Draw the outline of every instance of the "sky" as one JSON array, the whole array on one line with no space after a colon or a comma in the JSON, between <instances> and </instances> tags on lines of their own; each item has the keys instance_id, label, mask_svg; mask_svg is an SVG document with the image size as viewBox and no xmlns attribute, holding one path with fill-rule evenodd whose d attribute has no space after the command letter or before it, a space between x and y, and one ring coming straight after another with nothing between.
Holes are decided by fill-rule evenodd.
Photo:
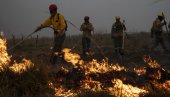
<instances>
[{"instance_id":1,"label":"sky","mask_svg":"<svg viewBox=\"0 0 170 97\"><path fill-rule=\"evenodd\" d=\"M63 15L64 15L65 19L68 20L74 24L78 29L83 22L83 20L84 16L88 16L90 17L90 21L93 25L95 29L95 33L110 33L113 22L115 22L115 16L120 16L121 20L125 20L125 23L127 28L127 32L149 32L153 22L158 14L162 12L165 14L167 22L169 23L170 19L170 0L0 0L0 31L4 32L7 38L11 37L11 33L18 37L25 36L33 32L36 28L38 26L46 20L49 16L49 12L48 8L50 4L56 4L58 7L58 12ZM35 35L39 35L43 37L49 37L53 36L53 31L49 28L47 28L42 30L35 34ZM68 23L68 31L65 33L68 35L72 35L83 34L74 27Z\"/></svg>"}]
</instances>

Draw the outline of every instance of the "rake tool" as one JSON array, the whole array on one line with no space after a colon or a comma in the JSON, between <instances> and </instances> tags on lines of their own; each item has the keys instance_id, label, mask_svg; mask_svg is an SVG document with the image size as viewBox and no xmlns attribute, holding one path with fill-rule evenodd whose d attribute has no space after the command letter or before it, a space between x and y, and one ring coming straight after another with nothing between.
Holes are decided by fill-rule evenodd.
<instances>
[{"instance_id":1,"label":"rake tool","mask_svg":"<svg viewBox=\"0 0 170 97\"><path fill-rule=\"evenodd\" d=\"M19 42L15 45L7 50L10 51L15 48L26 40L34 34L36 32L33 32L31 33L30 34L26 36L26 38Z\"/></svg>"},{"instance_id":2,"label":"rake tool","mask_svg":"<svg viewBox=\"0 0 170 97\"><path fill-rule=\"evenodd\" d=\"M35 31L26 36L26 38L16 44L12 47L7 50L10 51L15 48L19 45L21 44L30 37L34 34L35 34ZM54 28L50 26L50 27L47 28L55 29Z\"/></svg>"},{"instance_id":3,"label":"rake tool","mask_svg":"<svg viewBox=\"0 0 170 97\"><path fill-rule=\"evenodd\" d=\"M164 20L166 31L168 35L169 43L170 41L169 37L170 39L170 34L168 30L168 28L166 22L164 13L162 11L162 14L164 18L163 20Z\"/></svg>"}]
</instances>

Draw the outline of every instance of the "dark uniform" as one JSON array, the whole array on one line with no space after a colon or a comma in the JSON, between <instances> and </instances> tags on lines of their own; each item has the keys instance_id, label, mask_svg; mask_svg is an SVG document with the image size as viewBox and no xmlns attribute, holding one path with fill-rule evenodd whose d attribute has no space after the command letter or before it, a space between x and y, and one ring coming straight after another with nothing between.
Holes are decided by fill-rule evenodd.
<instances>
[{"instance_id":1,"label":"dark uniform","mask_svg":"<svg viewBox=\"0 0 170 97\"><path fill-rule=\"evenodd\" d=\"M88 20L87 22L86 19L89 20L89 17L86 16L85 18L85 22L81 25L80 30L81 31L83 32L82 40L82 44L83 54L89 53L90 51L91 42L91 38L92 34L91 33L94 29L92 23L91 24Z\"/></svg>"},{"instance_id":2,"label":"dark uniform","mask_svg":"<svg viewBox=\"0 0 170 97\"><path fill-rule=\"evenodd\" d=\"M125 25L120 21L120 17L116 17L116 21L117 22L113 23L111 31L111 36L113 40L115 50L116 54L117 52L121 54L123 54L124 44L124 32L126 29Z\"/></svg>"},{"instance_id":3,"label":"dark uniform","mask_svg":"<svg viewBox=\"0 0 170 97\"><path fill-rule=\"evenodd\" d=\"M161 22L163 19L164 18L160 15L159 14L157 19L156 17L156 19L153 23L153 25L151 29L151 37L154 37L154 43L151 49L151 50L155 50L153 49L156 48L159 44L160 43L163 49L166 50L167 50L165 45L162 33L163 33L162 28L165 24L166 23L161 23Z\"/></svg>"}]
</instances>

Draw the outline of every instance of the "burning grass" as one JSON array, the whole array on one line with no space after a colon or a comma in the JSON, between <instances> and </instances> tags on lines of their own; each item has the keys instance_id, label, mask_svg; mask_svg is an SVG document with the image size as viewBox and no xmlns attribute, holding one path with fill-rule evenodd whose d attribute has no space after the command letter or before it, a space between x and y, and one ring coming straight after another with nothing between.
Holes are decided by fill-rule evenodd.
<instances>
[{"instance_id":1,"label":"burning grass","mask_svg":"<svg viewBox=\"0 0 170 97\"><path fill-rule=\"evenodd\" d=\"M48 95L52 95L52 90L48 85L48 81L46 75L42 73L42 71L39 67L34 65L30 60L24 59L20 63L14 62L10 62L13 61L9 59L12 57L8 55L6 47L6 42L4 39L0 39L0 87L0 97L51 97Z\"/></svg>"},{"instance_id":2,"label":"burning grass","mask_svg":"<svg viewBox=\"0 0 170 97\"><path fill-rule=\"evenodd\" d=\"M11 62L11 56L8 55L6 47L6 40L0 39L0 79L1 77L0 84L1 88L0 89L0 97L135 97L146 96L146 97L167 96L170 91L169 84L169 77L170 73L165 70L154 60L149 56L144 56L144 61L149 65L146 67L130 70L118 64L110 64L108 59L104 59L101 61L94 59L90 61L84 61L79 54L73 53L72 54L71 49L63 49L65 60L69 63L62 64L62 66L58 72L52 73L48 67L49 66L41 66L41 64L34 64L30 60L23 58L21 62ZM53 69L58 69L54 66L52 66ZM69 67L63 66L67 64Z\"/></svg>"}]
</instances>

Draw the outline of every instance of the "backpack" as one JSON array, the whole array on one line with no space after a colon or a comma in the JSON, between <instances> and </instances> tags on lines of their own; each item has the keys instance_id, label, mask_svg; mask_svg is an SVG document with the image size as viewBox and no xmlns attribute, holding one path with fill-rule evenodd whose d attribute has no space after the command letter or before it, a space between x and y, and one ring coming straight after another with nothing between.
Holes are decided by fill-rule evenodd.
<instances>
[{"instance_id":1,"label":"backpack","mask_svg":"<svg viewBox=\"0 0 170 97\"><path fill-rule=\"evenodd\" d=\"M67 26L67 22L68 21L64 20L65 22L66 28L65 26L65 31L67 31L68 25ZM57 18L59 21L60 17L60 14L58 12L57 14Z\"/></svg>"},{"instance_id":2,"label":"backpack","mask_svg":"<svg viewBox=\"0 0 170 97\"><path fill-rule=\"evenodd\" d=\"M65 31L67 31L68 25L67 26L67 22L68 21L64 20L65 22L66 28L65 26ZM58 16L58 21L60 17L59 15L60 15L58 12L57 16L58 14L57 18Z\"/></svg>"}]
</instances>

